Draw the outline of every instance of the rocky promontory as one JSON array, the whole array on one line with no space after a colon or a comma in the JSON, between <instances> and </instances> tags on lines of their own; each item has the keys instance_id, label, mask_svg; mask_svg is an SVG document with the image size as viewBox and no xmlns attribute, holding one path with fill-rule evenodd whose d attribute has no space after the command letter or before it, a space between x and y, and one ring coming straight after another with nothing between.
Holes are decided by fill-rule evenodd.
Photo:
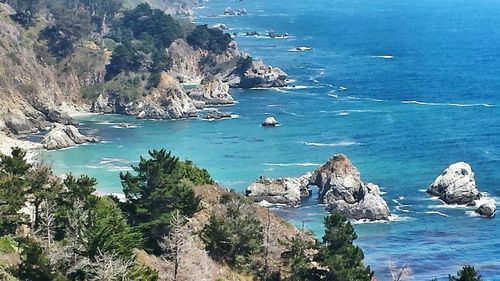
<instances>
[{"instance_id":1,"label":"rocky promontory","mask_svg":"<svg viewBox=\"0 0 500 281\"><path fill-rule=\"evenodd\" d=\"M385 201L380 194L379 187L375 184L363 182L357 169L345 155L341 154L336 154L329 161L314 172L311 178L311 184L315 185L319 187L319 200L327 205L327 210L340 212L346 217L359 220L363 219L370 220L388 220L391 214Z\"/></svg>"},{"instance_id":2,"label":"rocky promontory","mask_svg":"<svg viewBox=\"0 0 500 281\"><path fill-rule=\"evenodd\" d=\"M459 162L451 164L441 175L439 175L427 189L427 193L434 196L438 196L440 200L447 204L467 205L473 207L480 207L475 210L476 213L488 217L493 216L496 210L496 203L494 199L481 200L487 198L484 198L476 186L475 175L470 165L464 162Z\"/></svg>"},{"instance_id":3,"label":"rocky promontory","mask_svg":"<svg viewBox=\"0 0 500 281\"><path fill-rule=\"evenodd\" d=\"M307 173L302 176L295 178L288 177L275 179L271 179L267 177L262 176L249 186L246 191L246 195L251 198L256 202L259 202L264 205L277 204L287 205L291 207L298 207L302 198L308 197L310 195L308 187L311 173Z\"/></svg>"},{"instance_id":4,"label":"rocky promontory","mask_svg":"<svg viewBox=\"0 0 500 281\"><path fill-rule=\"evenodd\" d=\"M71 125L56 125L43 137L42 143L45 148L49 150L66 148L80 144L87 143L94 143L99 142L99 139L95 137L89 137L82 134L79 131L75 126Z\"/></svg>"},{"instance_id":5,"label":"rocky promontory","mask_svg":"<svg viewBox=\"0 0 500 281\"><path fill-rule=\"evenodd\" d=\"M217 75L213 76L208 76L204 79L202 81L199 86L188 92L188 96L195 102L196 107L201 109L208 105L230 105L235 103L234 99L229 93L229 85L222 81L221 75Z\"/></svg>"}]
</instances>

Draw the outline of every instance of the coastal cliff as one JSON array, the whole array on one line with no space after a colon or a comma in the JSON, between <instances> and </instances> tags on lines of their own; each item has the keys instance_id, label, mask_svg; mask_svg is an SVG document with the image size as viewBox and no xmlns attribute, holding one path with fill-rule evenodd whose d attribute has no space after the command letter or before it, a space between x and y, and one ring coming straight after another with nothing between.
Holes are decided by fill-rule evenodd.
<instances>
[{"instance_id":1,"label":"coastal cliff","mask_svg":"<svg viewBox=\"0 0 500 281\"><path fill-rule=\"evenodd\" d=\"M104 16L101 24L93 27L86 10L73 10L69 6L61 16L59 11L47 9L36 10L36 16L23 17L24 11L0 2L0 97L3 101L0 105L0 131L12 135L26 134L49 129L53 123L78 126L70 116L78 112L113 113L130 115L145 119L180 119L198 117L198 110L215 105L229 105L235 102L229 91L229 87L280 87L285 85L286 74L277 68L267 67L260 61L251 62L249 55L239 51L237 45L227 34L201 26L179 21L142 4L133 10L125 10L127 23L119 17L114 21ZM152 43L140 37L132 40L116 34L127 31L136 23L138 35L144 27L154 37L155 47L144 47ZM150 14L151 24L140 27L135 18L142 12ZM189 10L189 4L185 0L161 9L166 10L173 7ZM157 23L173 30L163 33L155 31ZM207 37L214 42L207 46L199 39ZM184 82L196 85L194 89L185 87ZM117 15L124 12L120 9L111 11ZM178 11L170 13L178 15ZM246 60L247 64L240 64Z\"/></svg>"}]
</instances>

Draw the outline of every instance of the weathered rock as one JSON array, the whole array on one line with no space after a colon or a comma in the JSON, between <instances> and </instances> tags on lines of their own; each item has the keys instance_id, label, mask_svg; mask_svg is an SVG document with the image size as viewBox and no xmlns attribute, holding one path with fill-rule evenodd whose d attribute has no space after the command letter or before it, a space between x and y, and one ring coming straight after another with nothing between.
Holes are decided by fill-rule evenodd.
<instances>
[{"instance_id":1,"label":"weathered rock","mask_svg":"<svg viewBox=\"0 0 500 281\"><path fill-rule=\"evenodd\" d=\"M370 183L364 183L361 179L359 171L354 167L349 159L344 154L336 154L328 162L314 172L311 178L311 184L315 185L319 187L319 200L327 205L327 209L331 211L338 211L348 218L356 219L379 220L389 220L390 212L386 202L380 195L379 189L377 185Z\"/></svg>"},{"instance_id":2,"label":"weathered rock","mask_svg":"<svg viewBox=\"0 0 500 281\"><path fill-rule=\"evenodd\" d=\"M308 173L300 177L296 178L285 177L285 178L272 179L265 177L261 177L254 183L249 186L246 191L246 195L252 198L256 202L261 202L265 201L271 204L285 204L292 207L296 207L300 205L301 199L309 196L308 186L311 173Z\"/></svg>"},{"instance_id":3,"label":"weathered rock","mask_svg":"<svg viewBox=\"0 0 500 281\"><path fill-rule=\"evenodd\" d=\"M232 117L231 114L224 112L223 112L216 110L212 110L207 113L206 119L211 120L217 120L226 118L230 118Z\"/></svg>"},{"instance_id":4,"label":"weathered rock","mask_svg":"<svg viewBox=\"0 0 500 281\"><path fill-rule=\"evenodd\" d=\"M491 199L484 203L479 206L480 207L476 209L475 212L485 217L492 217L495 215L496 211L496 204L495 200Z\"/></svg>"},{"instance_id":5,"label":"weathered rock","mask_svg":"<svg viewBox=\"0 0 500 281\"><path fill-rule=\"evenodd\" d=\"M51 122L58 123L66 125L74 125L74 126L78 125L78 122L71 118L68 114L55 110L52 110L47 113L47 120Z\"/></svg>"},{"instance_id":6,"label":"weathered rock","mask_svg":"<svg viewBox=\"0 0 500 281\"><path fill-rule=\"evenodd\" d=\"M275 118L275 117L270 116L268 117L267 117L261 125L264 127L274 127L278 125L279 125L279 123Z\"/></svg>"},{"instance_id":7,"label":"weathered rock","mask_svg":"<svg viewBox=\"0 0 500 281\"><path fill-rule=\"evenodd\" d=\"M199 103L194 103L198 108L202 108L206 105L227 105L234 104L234 99L229 93L229 85L223 81L221 75L217 75L215 76L209 76L203 80L199 86L192 90L188 92L189 97Z\"/></svg>"},{"instance_id":8,"label":"weathered rock","mask_svg":"<svg viewBox=\"0 0 500 281\"><path fill-rule=\"evenodd\" d=\"M60 125L56 125L51 131L46 134L42 141L44 148L51 150L65 148L81 144L90 142L91 143L99 142L98 138L94 137L90 137L82 135L75 126L71 125L66 125L64 126Z\"/></svg>"},{"instance_id":9,"label":"weathered rock","mask_svg":"<svg viewBox=\"0 0 500 281\"><path fill-rule=\"evenodd\" d=\"M481 197L480 193L476 187L475 177L470 165L464 162L459 162L450 165L428 188L427 193L437 196L447 204L461 204L466 205Z\"/></svg>"},{"instance_id":10,"label":"weathered rock","mask_svg":"<svg viewBox=\"0 0 500 281\"><path fill-rule=\"evenodd\" d=\"M236 70L229 74L224 77L224 79L231 87L240 88L259 88L280 87L284 87L287 85L286 81L288 76L285 72L278 68L270 66L266 66L262 60L255 60L249 68L242 74L237 72Z\"/></svg>"}]
</instances>

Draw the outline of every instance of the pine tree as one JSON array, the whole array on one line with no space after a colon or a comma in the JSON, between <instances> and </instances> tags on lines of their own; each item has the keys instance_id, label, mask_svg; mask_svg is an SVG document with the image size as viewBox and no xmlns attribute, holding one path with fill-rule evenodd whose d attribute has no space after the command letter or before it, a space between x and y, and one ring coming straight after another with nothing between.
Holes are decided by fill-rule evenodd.
<instances>
[{"instance_id":1,"label":"pine tree","mask_svg":"<svg viewBox=\"0 0 500 281\"><path fill-rule=\"evenodd\" d=\"M19 148L13 148L11 156L0 156L0 235L13 234L16 230L25 220L25 216L19 213L19 212L24 205L26 200L26 193L29 183L27 176L29 170L32 166L25 160L26 152Z\"/></svg>"},{"instance_id":2,"label":"pine tree","mask_svg":"<svg viewBox=\"0 0 500 281\"><path fill-rule=\"evenodd\" d=\"M181 215L189 217L193 215L199 208L200 199L195 194L191 187L188 183L183 181L185 178L184 169L180 169L179 159L163 149L157 150L149 151L150 159L141 158L138 166L133 167L135 175L129 172L120 174L124 193L127 201L121 204L122 209L128 216L129 221L132 226L137 226L144 234L146 248L158 253L161 250L158 243L165 234L168 233L168 227L172 218L172 212L179 210Z\"/></svg>"},{"instance_id":3,"label":"pine tree","mask_svg":"<svg viewBox=\"0 0 500 281\"><path fill-rule=\"evenodd\" d=\"M371 281L373 274L369 267L365 267L363 263L364 255L361 249L357 246L353 245L353 242L357 237L353 227L350 222L339 213L334 213L325 218L325 234L323 237L323 241L318 260L322 266L328 269L321 273L327 280L336 281L350 280L365 281Z\"/></svg>"},{"instance_id":4,"label":"pine tree","mask_svg":"<svg viewBox=\"0 0 500 281\"><path fill-rule=\"evenodd\" d=\"M477 272L473 266L467 265L457 272L458 276L456 277L450 275L449 278L450 281L481 281L482 279L481 275Z\"/></svg>"}]
</instances>

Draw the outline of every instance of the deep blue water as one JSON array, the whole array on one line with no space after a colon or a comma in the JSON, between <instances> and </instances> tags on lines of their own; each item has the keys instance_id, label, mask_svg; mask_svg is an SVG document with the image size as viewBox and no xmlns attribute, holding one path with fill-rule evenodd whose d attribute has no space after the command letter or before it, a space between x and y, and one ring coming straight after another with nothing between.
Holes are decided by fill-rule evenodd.
<instances>
[{"instance_id":1,"label":"deep blue water","mask_svg":"<svg viewBox=\"0 0 500 281\"><path fill-rule=\"evenodd\" d=\"M414 271L414 280L442 279L465 264L474 264L486 280L500 280L500 218L486 219L469 216L464 209L443 208L439 201L432 200L422 191L451 163L462 160L471 164L480 190L500 197L500 96L500 2L491 0L400 0L342 0L235 1L213 0L198 11L198 22L210 24L225 23L232 32L242 33L247 31L291 33L289 40L237 36L240 48L288 72L297 87L280 90L232 90L239 104L223 108L239 115L238 119L210 122L198 120L176 121L138 121L124 116L84 116L81 120L88 129L102 136L106 143L47 153L46 157L58 172L86 173L98 178L100 191L117 192L121 190L118 174L151 148L166 148L183 158L191 159L208 170L221 185L243 191L249 183L261 175L275 176L297 176L323 163L336 153L345 153L359 169L364 180L380 184L392 212L399 218L386 224L356 224L357 242L364 250L366 259L381 280L388 280L386 265L388 260L409 263ZM278 212L298 225L303 223L321 237L323 210L312 197L300 208ZM228 6L248 9L249 15L241 17L216 17ZM268 113L274 115L284 125L270 130L259 126ZM139 124L139 129L114 129L112 123L124 121ZM311 52L287 52L296 46L311 46ZM380 57L391 54L392 59Z\"/></svg>"}]
</instances>

